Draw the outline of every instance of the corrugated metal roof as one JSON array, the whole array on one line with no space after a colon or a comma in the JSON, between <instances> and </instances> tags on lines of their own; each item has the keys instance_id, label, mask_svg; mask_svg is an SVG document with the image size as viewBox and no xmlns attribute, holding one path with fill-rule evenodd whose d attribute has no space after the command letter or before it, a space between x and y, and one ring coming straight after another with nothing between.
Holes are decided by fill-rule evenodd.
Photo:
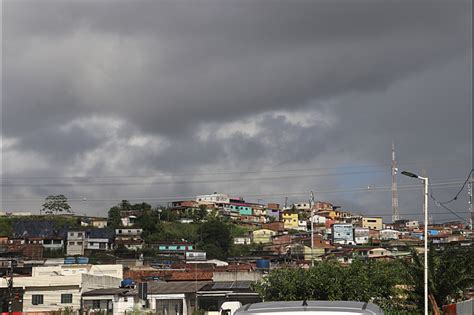
<instances>
[{"instance_id":1,"label":"corrugated metal roof","mask_svg":"<svg viewBox=\"0 0 474 315\"><path fill-rule=\"evenodd\" d=\"M206 285L211 282L191 281L184 282L149 282L148 287L148 294L169 294L190 293L195 293Z\"/></svg>"}]
</instances>

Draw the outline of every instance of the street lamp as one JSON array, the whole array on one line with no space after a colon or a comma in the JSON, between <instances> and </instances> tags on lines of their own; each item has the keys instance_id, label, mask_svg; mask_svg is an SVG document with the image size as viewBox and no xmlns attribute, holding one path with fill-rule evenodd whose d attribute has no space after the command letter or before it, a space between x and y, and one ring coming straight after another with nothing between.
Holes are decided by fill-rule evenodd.
<instances>
[{"instance_id":1,"label":"street lamp","mask_svg":"<svg viewBox=\"0 0 474 315\"><path fill-rule=\"evenodd\" d=\"M426 177L422 177L410 172L402 171L401 174L413 178L417 178L422 180L424 184L424 315L428 315L428 195L429 179Z\"/></svg>"}]
</instances>

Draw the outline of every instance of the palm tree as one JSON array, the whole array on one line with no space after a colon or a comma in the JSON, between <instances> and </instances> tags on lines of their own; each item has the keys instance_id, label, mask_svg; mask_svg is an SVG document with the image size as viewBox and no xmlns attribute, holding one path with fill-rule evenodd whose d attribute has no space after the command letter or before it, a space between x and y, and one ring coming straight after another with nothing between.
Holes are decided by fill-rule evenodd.
<instances>
[{"instance_id":1,"label":"palm tree","mask_svg":"<svg viewBox=\"0 0 474 315\"><path fill-rule=\"evenodd\" d=\"M431 244L428 255L428 273L429 299L431 308L436 315L439 311L438 305L446 304L461 299L463 290L474 285L474 251L469 248L465 249L459 248L450 248L441 251L436 250ZM413 260L407 264L407 271L408 281L414 289L409 292L409 299L420 307L423 305L424 287L424 265L422 256L412 251Z\"/></svg>"}]
</instances>

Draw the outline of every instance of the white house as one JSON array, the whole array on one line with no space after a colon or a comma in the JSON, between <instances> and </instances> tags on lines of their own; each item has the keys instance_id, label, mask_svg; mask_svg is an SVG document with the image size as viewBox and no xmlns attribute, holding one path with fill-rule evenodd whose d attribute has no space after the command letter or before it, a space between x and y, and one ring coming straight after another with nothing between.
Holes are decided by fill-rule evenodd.
<instances>
[{"instance_id":1,"label":"white house","mask_svg":"<svg viewBox=\"0 0 474 315\"><path fill-rule=\"evenodd\" d=\"M93 229L86 232L86 249L93 250L110 250L112 247L114 232L113 230L101 228Z\"/></svg>"},{"instance_id":2,"label":"white house","mask_svg":"<svg viewBox=\"0 0 474 315\"><path fill-rule=\"evenodd\" d=\"M399 239L399 236L400 232L396 230L388 229L384 229L380 231L380 239L383 240L394 240Z\"/></svg>"},{"instance_id":3,"label":"white house","mask_svg":"<svg viewBox=\"0 0 474 315\"><path fill-rule=\"evenodd\" d=\"M325 224L327 218L323 216L319 215L313 215L311 221L315 224Z\"/></svg>"},{"instance_id":4,"label":"white house","mask_svg":"<svg viewBox=\"0 0 474 315\"><path fill-rule=\"evenodd\" d=\"M83 231L69 231L67 234L66 252L67 254L72 256L77 255L84 255L85 243L84 239L85 237L85 232Z\"/></svg>"},{"instance_id":5,"label":"white house","mask_svg":"<svg viewBox=\"0 0 474 315\"><path fill-rule=\"evenodd\" d=\"M136 289L122 288L105 288L101 289L97 289L82 293L82 309L86 312L105 312L111 315L123 315L136 309L140 309L142 307L138 303L138 293Z\"/></svg>"},{"instance_id":6,"label":"white house","mask_svg":"<svg viewBox=\"0 0 474 315\"><path fill-rule=\"evenodd\" d=\"M150 308L155 314L192 314L196 307L196 292L210 282L200 282L190 281L188 282L149 282L147 298L149 302Z\"/></svg>"},{"instance_id":7,"label":"white house","mask_svg":"<svg viewBox=\"0 0 474 315\"><path fill-rule=\"evenodd\" d=\"M368 228L356 227L354 229L354 240L357 245L359 245L368 244L369 240L369 230Z\"/></svg>"},{"instance_id":8,"label":"white house","mask_svg":"<svg viewBox=\"0 0 474 315\"><path fill-rule=\"evenodd\" d=\"M215 192L216 193L205 195L198 195L195 200L200 204L205 204L203 205L210 204L214 204L218 206L223 206L221 205L230 203L230 197L226 194L219 193Z\"/></svg>"},{"instance_id":9,"label":"white house","mask_svg":"<svg viewBox=\"0 0 474 315\"><path fill-rule=\"evenodd\" d=\"M53 267L34 267L32 277L17 277L14 281L14 287L21 288L24 290L23 301L23 312L49 312L67 309L79 310L81 305L80 301L82 293L93 289L111 287L117 287L120 285L121 277L114 277L107 275L96 275L86 272L78 272L78 270L67 269L51 272ZM7 287L7 280L2 278L0 281L0 287ZM107 272L101 271L105 274Z\"/></svg>"},{"instance_id":10,"label":"white house","mask_svg":"<svg viewBox=\"0 0 474 315\"><path fill-rule=\"evenodd\" d=\"M293 207L297 210L309 211L311 208L311 204L309 203L296 203L291 206Z\"/></svg>"}]
</instances>

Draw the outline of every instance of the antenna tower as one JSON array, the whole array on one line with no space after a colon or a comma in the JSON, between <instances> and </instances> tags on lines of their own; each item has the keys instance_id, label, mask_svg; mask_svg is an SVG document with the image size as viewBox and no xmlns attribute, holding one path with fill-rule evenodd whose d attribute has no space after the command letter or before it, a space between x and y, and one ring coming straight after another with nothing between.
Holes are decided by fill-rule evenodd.
<instances>
[{"instance_id":1,"label":"antenna tower","mask_svg":"<svg viewBox=\"0 0 474 315\"><path fill-rule=\"evenodd\" d=\"M393 141L392 142L392 163L391 167L392 179L392 185L391 189L392 195L392 222L394 222L400 219L399 211L398 198L397 184L396 177L398 170L397 163L395 157L395 145Z\"/></svg>"}]
</instances>

